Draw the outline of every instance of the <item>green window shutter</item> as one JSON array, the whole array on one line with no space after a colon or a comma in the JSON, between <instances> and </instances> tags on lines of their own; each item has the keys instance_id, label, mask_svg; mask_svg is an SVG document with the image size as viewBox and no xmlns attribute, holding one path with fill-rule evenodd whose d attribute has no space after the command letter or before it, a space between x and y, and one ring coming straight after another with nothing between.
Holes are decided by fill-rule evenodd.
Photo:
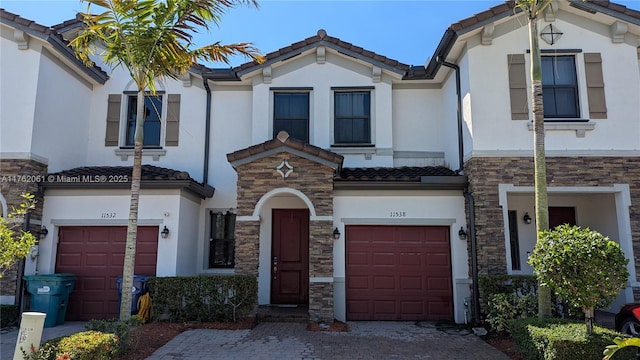
<instances>
[{"instance_id":1,"label":"green window shutter","mask_svg":"<svg viewBox=\"0 0 640 360\"><path fill-rule=\"evenodd\" d=\"M108 94L108 105L107 110L106 125L105 146L118 146L119 138L119 132L121 109L121 102L122 94Z\"/></svg>"},{"instance_id":2,"label":"green window shutter","mask_svg":"<svg viewBox=\"0 0 640 360\"><path fill-rule=\"evenodd\" d=\"M603 119L607 118L607 112L605 96L603 75L602 68L602 59L600 53L584 53L585 69L589 110L589 116L593 119Z\"/></svg>"},{"instance_id":3,"label":"green window shutter","mask_svg":"<svg viewBox=\"0 0 640 360\"><path fill-rule=\"evenodd\" d=\"M168 97L167 118L166 123L166 129L165 146L178 146L179 136L180 103L181 94L169 94Z\"/></svg>"},{"instance_id":4,"label":"green window shutter","mask_svg":"<svg viewBox=\"0 0 640 360\"><path fill-rule=\"evenodd\" d=\"M512 120L529 120L528 100L525 63L525 59L523 54L508 54L508 66L509 84L510 96L511 116Z\"/></svg>"}]
</instances>

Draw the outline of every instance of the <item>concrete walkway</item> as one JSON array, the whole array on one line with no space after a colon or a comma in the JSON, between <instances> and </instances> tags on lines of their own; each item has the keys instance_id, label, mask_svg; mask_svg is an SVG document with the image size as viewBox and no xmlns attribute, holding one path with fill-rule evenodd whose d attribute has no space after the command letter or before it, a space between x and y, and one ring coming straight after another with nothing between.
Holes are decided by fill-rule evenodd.
<instances>
[{"instance_id":1,"label":"concrete walkway","mask_svg":"<svg viewBox=\"0 0 640 360\"><path fill-rule=\"evenodd\" d=\"M339 333L306 331L306 324L294 323L262 323L250 330L190 330L180 334L150 356L146 360L188 360L211 359L240 360L338 359L358 360L383 359L465 359L509 360L507 356L474 335L461 335L460 331L443 332L428 324L418 326L412 322L349 322L350 332Z\"/></svg>"},{"instance_id":2,"label":"concrete walkway","mask_svg":"<svg viewBox=\"0 0 640 360\"><path fill-rule=\"evenodd\" d=\"M86 330L85 326L86 322L65 322L64 324L53 327L43 329L42 342L58 337L67 335ZM16 327L4 330L0 333L1 351L1 360L12 360L19 331L20 330Z\"/></svg>"}]
</instances>

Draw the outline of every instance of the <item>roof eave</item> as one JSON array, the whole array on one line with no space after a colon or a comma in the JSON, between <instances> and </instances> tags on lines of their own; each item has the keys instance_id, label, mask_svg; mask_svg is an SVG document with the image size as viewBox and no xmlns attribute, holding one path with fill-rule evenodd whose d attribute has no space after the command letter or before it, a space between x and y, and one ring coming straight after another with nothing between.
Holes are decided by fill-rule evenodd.
<instances>
[{"instance_id":1,"label":"roof eave","mask_svg":"<svg viewBox=\"0 0 640 360\"><path fill-rule=\"evenodd\" d=\"M420 182L384 181L334 181L334 190L465 190L469 181L466 176L422 176Z\"/></svg>"},{"instance_id":2,"label":"roof eave","mask_svg":"<svg viewBox=\"0 0 640 360\"><path fill-rule=\"evenodd\" d=\"M268 60L261 64L257 64L255 65L236 72L238 77L244 76L267 66L296 57L305 52L321 46L329 48L336 51L341 54L351 57L355 59L369 63L396 74L400 76L404 76L406 72L399 69L391 65L384 63L350 50L328 41L324 40L320 40L320 41L308 44L298 48L294 51L283 54Z\"/></svg>"},{"instance_id":3,"label":"roof eave","mask_svg":"<svg viewBox=\"0 0 640 360\"><path fill-rule=\"evenodd\" d=\"M189 191L203 199L212 197L215 191L213 187L209 185L203 185L190 180L141 180L140 185L141 189L183 189ZM44 189L56 189L79 190L85 190L104 189L108 190L121 189L130 189L132 183L128 182L43 182L39 185Z\"/></svg>"}]
</instances>

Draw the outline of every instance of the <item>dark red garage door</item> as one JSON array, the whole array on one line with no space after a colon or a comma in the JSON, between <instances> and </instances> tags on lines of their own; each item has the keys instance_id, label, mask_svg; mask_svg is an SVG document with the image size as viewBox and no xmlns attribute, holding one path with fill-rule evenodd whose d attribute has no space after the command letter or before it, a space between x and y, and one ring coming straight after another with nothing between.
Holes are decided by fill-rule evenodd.
<instances>
[{"instance_id":1,"label":"dark red garage door","mask_svg":"<svg viewBox=\"0 0 640 360\"><path fill-rule=\"evenodd\" d=\"M126 227L97 226L95 227L60 227L59 232L59 239L56 263L56 273L74 273L77 277L75 288L70 297L66 320L76 320L105 319L118 317L119 305L118 292L116 284L117 278L122 276L126 236ZM158 227L138 227L135 268L135 275L155 275L156 267L158 232Z\"/></svg>"},{"instance_id":2,"label":"dark red garage door","mask_svg":"<svg viewBox=\"0 0 640 360\"><path fill-rule=\"evenodd\" d=\"M426 226L346 226L346 282L347 320L453 320L451 260L448 227Z\"/></svg>"}]
</instances>

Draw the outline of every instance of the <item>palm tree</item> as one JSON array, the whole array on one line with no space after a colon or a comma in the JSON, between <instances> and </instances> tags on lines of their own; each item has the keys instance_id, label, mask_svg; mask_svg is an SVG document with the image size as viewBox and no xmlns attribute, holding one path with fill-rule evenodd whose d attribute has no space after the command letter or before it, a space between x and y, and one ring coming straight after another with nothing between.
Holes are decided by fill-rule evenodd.
<instances>
[{"instance_id":1,"label":"palm tree","mask_svg":"<svg viewBox=\"0 0 640 360\"><path fill-rule=\"evenodd\" d=\"M552 2L552 0L515 0L516 6L524 11L528 18L528 22L530 53L530 72L534 136L534 171L535 213L537 241L540 241L540 232L549 229L548 204L546 173L544 122L541 58L538 37L538 16L544 12ZM539 317L551 317L551 294L549 288L540 283L538 294Z\"/></svg>"},{"instance_id":2,"label":"palm tree","mask_svg":"<svg viewBox=\"0 0 640 360\"><path fill-rule=\"evenodd\" d=\"M197 60L229 63L230 55L241 54L261 63L262 58L257 49L249 43L241 43L222 45L218 42L202 47L195 47L191 38L199 29L209 30L209 23L218 25L225 10L241 4L245 4L257 7L257 0L80 0L88 2L87 11L81 15L86 26L80 34L71 41L76 56L86 64L92 64L91 56L97 53L112 69L121 66L128 71L137 88L137 119L144 119L144 101L146 92L155 96L155 80L165 78L177 79L189 70ZM136 121L129 218L124 261L122 289L132 289L135 262L138 209L140 187L144 121ZM120 307L120 320L130 319L131 291L123 291ZM92 5L101 8L99 13L91 14Z\"/></svg>"}]
</instances>

